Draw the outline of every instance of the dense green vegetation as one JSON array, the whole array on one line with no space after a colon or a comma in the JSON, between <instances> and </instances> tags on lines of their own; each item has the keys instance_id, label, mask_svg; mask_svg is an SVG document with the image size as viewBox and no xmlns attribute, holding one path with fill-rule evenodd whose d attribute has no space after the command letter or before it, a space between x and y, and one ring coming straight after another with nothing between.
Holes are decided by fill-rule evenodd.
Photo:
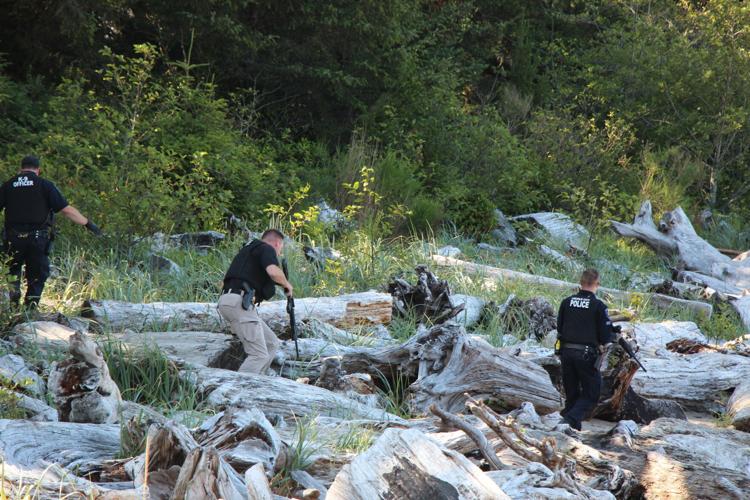
<instances>
[{"instance_id":1,"label":"dense green vegetation","mask_svg":"<svg viewBox=\"0 0 750 500\"><path fill-rule=\"evenodd\" d=\"M493 206L508 212L553 208L570 211L585 223L606 216L630 217L640 197L650 197L660 210L680 203L693 213L704 206L745 216L750 187L747 168L750 83L750 9L740 1L597 0L593 1L385 0L342 1L224 0L210 2L33 0L9 5L0 21L0 162L3 174L11 174L24 154L40 154L46 172L72 200L113 235L221 227L225 216L233 212L261 228L269 215L294 215L323 197L341 208L365 201L359 220L388 219L387 232L423 231L449 221L468 233L481 233L490 225ZM366 181L379 198L374 199L361 189Z\"/></svg>"}]
</instances>

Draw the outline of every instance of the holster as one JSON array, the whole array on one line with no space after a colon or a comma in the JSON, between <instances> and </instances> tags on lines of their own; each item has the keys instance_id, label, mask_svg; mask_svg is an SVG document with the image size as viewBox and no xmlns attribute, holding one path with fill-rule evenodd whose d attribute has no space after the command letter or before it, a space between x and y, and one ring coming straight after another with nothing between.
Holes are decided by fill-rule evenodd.
<instances>
[{"instance_id":1,"label":"holster","mask_svg":"<svg viewBox=\"0 0 750 500\"><path fill-rule=\"evenodd\" d=\"M242 308L245 310L249 310L253 303L254 296L255 294L254 290L247 282L243 282L242 287L244 294L242 297Z\"/></svg>"}]
</instances>

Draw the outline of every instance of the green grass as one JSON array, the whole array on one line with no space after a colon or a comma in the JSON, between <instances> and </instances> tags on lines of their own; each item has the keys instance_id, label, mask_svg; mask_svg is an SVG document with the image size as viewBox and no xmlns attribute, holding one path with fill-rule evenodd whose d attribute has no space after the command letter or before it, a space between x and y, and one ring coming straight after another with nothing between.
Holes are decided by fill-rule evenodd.
<instances>
[{"instance_id":1,"label":"green grass","mask_svg":"<svg viewBox=\"0 0 750 500\"><path fill-rule=\"evenodd\" d=\"M145 345L137 350L130 349L119 341L108 339L100 344L112 378L118 386L124 399L152 407L167 415L185 411L193 412L203 410L203 404L194 386L187 380L179 375L179 368L158 349Z\"/></svg>"}]
</instances>

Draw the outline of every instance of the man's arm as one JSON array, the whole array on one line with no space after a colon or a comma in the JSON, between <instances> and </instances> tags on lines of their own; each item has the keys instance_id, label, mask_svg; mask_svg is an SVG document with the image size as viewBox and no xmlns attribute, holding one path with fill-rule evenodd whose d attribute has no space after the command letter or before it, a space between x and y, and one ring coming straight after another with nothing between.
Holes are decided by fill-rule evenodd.
<instances>
[{"instance_id":1,"label":"man's arm","mask_svg":"<svg viewBox=\"0 0 750 500\"><path fill-rule=\"evenodd\" d=\"M68 205L59 211L73 222L77 224L84 225L88 224L88 219L84 216L74 207L70 205Z\"/></svg>"},{"instance_id":2,"label":"man's arm","mask_svg":"<svg viewBox=\"0 0 750 500\"><path fill-rule=\"evenodd\" d=\"M281 268L274 264L270 264L265 268L267 273L273 281L284 288L287 295L291 296L293 291L293 287L286 278Z\"/></svg>"},{"instance_id":3,"label":"man's arm","mask_svg":"<svg viewBox=\"0 0 750 500\"><path fill-rule=\"evenodd\" d=\"M93 233L98 236L102 234L101 229L89 219L81 214L76 208L70 205L67 205L59 211L73 222L84 226Z\"/></svg>"}]
</instances>

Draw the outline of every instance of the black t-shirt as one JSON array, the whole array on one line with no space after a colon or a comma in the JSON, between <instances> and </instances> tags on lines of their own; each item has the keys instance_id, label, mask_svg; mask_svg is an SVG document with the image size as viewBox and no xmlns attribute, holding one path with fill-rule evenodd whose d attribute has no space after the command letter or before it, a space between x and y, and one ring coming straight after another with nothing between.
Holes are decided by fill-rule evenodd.
<instances>
[{"instance_id":1,"label":"black t-shirt","mask_svg":"<svg viewBox=\"0 0 750 500\"><path fill-rule=\"evenodd\" d=\"M237 287L236 282L247 282L256 292L256 302L272 298L275 292L275 283L266 271L267 266L272 265L280 266L277 255L273 247L262 241L256 239L243 247L234 258L224 278L224 288L232 288Z\"/></svg>"},{"instance_id":2,"label":"black t-shirt","mask_svg":"<svg viewBox=\"0 0 750 500\"><path fill-rule=\"evenodd\" d=\"M578 294L568 297L562 301L558 312L557 329L559 338L564 342L592 345L593 346L616 341L615 335L612 331L612 323L609 317L606 305L591 292L582 290Z\"/></svg>"},{"instance_id":3,"label":"black t-shirt","mask_svg":"<svg viewBox=\"0 0 750 500\"><path fill-rule=\"evenodd\" d=\"M33 172L27 170L19 173L0 186L0 210L5 209L5 227L20 231L30 231L44 229L52 225L53 219L52 214L56 213L68 206L68 202L52 182L40 177Z\"/></svg>"}]
</instances>

